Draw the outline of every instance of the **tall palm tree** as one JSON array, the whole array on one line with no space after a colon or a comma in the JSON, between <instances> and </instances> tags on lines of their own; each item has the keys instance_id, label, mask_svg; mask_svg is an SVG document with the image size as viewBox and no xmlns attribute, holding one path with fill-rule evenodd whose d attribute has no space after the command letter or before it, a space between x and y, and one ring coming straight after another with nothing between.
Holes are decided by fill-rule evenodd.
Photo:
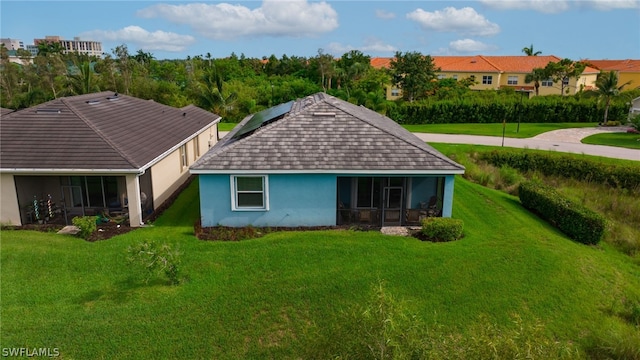
<instances>
[{"instance_id":1,"label":"tall palm tree","mask_svg":"<svg viewBox=\"0 0 640 360\"><path fill-rule=\"evenodd\" d=\"M533 82L534 83L535 93L537 97L539 93L540 82L549 78L549 77L545 70L541 68L534 68L531 73L526 75L525 78L525 83L529 83Z\"/></svg>"},{"instance_id":2,"label":"tall palm tree","mask_svg":"<svg viewBox=\"0 0 640 360\"><path fill-rule=\"evenodd\" d=\"M522 50L522 52L526 54L528 56L536 56L542 54L542 52L540 51L534 51L533 45L531 43L530 47L524 47Z\"/></svg>"},{"instance_id":3,"label":"tall palm tree","mask_svg":"<svg viewBox=\"0 0 640 360\"><path fill-rule=\"evenodd\" d=\"M617 72L612 70L608 72L600 72L596 80L596 84L597 88L595 91L601 101L604 101L605 104L604 119L603 123L606 127L608 119L608 112L610 105L612 99L619 95L623 88L631 82L631 80L623 84L618 85L618 76Z\"/></svg>"}]
</instances>

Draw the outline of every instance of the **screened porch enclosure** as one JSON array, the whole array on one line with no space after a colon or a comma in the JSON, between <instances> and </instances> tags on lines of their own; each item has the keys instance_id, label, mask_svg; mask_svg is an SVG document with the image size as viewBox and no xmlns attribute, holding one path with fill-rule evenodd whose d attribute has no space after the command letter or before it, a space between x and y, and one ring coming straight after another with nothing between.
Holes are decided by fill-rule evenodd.
<instances>
[{"instance_id":1,"label":"screened porch enclosure","mask_svg":"<svg viewBox=\"0 0 640 360\"><path fill-rule=\"evenodd\" d=\"M70 224L73 217L78 216L91 216L101 214L116 216L125 215L129 212L127 194L126 181L124 176L15 176L15 182L22 224L27 224L39 222ZM150 196L145 196L146 202L143 203L143 209L153 209L153 205L150 180L146 175L140 176L141 192L146 192Z\"/></svg>"},{"instance_id":2,"label":"screened porch enclosure","mask_svg":"<svg viewBox=\"0 0 640 360\"><path fill-rule=\"evenodd\" d=\"M424 218L442 216L442 201L444 189L444 177L433 176L429 177L382 177L361 176L357 177L337 177L337 225L344 225L356 224L374 226L404 226L419 225Z\"/></svg>"}]
</instances>

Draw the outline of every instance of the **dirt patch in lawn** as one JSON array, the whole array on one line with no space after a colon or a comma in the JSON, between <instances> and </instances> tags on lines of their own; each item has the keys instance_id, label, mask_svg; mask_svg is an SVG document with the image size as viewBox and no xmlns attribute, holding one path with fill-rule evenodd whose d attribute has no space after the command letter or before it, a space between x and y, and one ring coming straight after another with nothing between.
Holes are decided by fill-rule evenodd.
<instances>
[{"instance_id":1,"label":"dirt patch in lawn","mask_svg":"<svg viewBox=\"0 0 640 360\"><path fill-rule=\"evenodd\" d=\"M194 226L195 234L198 239L209 241L238 241L259 238L270 233L286 231L303 231L326 230L345 230L368 231L379 231L381 227L365 226L324 226L302 227L254 227L250 226L242 227L228 227L224 226L206 227L203 228L198 221Z\"/></svg>"}]
</instances>

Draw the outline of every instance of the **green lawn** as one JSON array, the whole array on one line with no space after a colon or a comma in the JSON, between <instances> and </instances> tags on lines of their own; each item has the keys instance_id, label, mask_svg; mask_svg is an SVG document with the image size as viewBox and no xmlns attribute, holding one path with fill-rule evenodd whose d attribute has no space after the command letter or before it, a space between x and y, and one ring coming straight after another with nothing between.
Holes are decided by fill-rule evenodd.
<instances>
[{"instance_id":1,"label":"green lawn","mask_svg":"<svg viewBox=\"0 0 640 360\"><path fill-rule=\"evenodd\" d=\"M457 179L453 217L465 220L465 238L453 243L428 243L409 238L385 236L375 232L341 231L285 232L273 233L259 239L236 242L205 242L194 239L192 226L197 217L197 182L193 183L152 227L140 229L105 241L89 243L74 237L28 231L1 231L1 347L58 347L62 358L100 358L119 359L184 358L234 359L245 358L300 358L317 350L308 348L318 336L340 344L332 330L344 320L345 312L369 298L373 286L383 281L388 292L407 302L409 309L430 325L437 322L445 332L464 334L483 315L501 327L513 327L511 314L519 314L527 324L540 319L549 335L586 347L593 332L637 333L614 313L622 298L640 302L640 266L607 245L589 247L571 241L533 215L523 210L517 198ZM187 280L179 286L169 286L160 278L144 286L126 264L126 247L144 240L170 243L182 252L181 270Z\"/></svg>"},{"instance_id":2,"label":"green lawn","mask_svg":"<svg viewBox=\"0 0 640 360\"><path fill-rule=\"evenodd\" d=\"M633 149L640 149L640 134L624 133L602 133L589 136L583 139L582 138L582 143L588 144L601 145L615 146Z\"/></svg>"},{"instance_id":3,"label":"green lawn","mask_svg":"<svg viewBox=\"0 0 640 360\"><path fill-rule=\"evenodd\" d=\"M492 123L490 124L438 124L416 125L404 125L405 128L412 132L425 133L460 134L471 135L502 136L503 127L503 123ZM523 123L519 124L510 122L505 125L505 137L520 138L529 138L549 131L568 128L593 127L598 125L595 123Z\"/></svg>"}]
</instances>

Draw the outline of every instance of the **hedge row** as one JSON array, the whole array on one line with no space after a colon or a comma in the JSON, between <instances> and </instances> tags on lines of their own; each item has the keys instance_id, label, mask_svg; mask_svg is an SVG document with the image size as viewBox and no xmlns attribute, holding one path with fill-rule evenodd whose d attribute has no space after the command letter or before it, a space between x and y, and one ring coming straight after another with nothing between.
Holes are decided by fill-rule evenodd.
<instances>
[{"instance_id":1,"label":"hedge row","mask_svg":"<svg viewBox=\"0 0 640 360\"><path fill-rule=\"evenodd\" d=\"M549 152L549 153L532 152L525 150L495 150L480 153L480 158L499 168L505 165L521 171L538 171L548 176L559 176L604 184L615 187L630 189L640 189L640 166L623 166L606 164L589 159Z\"/></svg>"},{"instance_id":2,"label":"hedge row","mask_svg":"<svg viewBox=\"0 0 640 360\"><path fill-rule=\"evenodd\" d=\"M526 100L522 103L512 100L505 100L501 102L474 102L446 100L435 102L426 102L404 103L390 110L388 115L402 124L432 124L455 123L500 123L504 121L509 122L536 123L581 122L602 122L604 115L604 109L598 107L595 101L566 101L558 102ZM628 109L627 105L613 104L609 109L608 120L625 120L628 114Z\"/></svg>"},{"instance_id":3,"label":"hedge row","mask_svg":"<svg viewBox=\"0 0 640 360\"><path fill-rule=\"evenodd\" d=\"M563 197L556 191L552 188L536 182L531 181L522 183L519 188L519 195L522 205L526 208L536 213L576 241L589 245L596 244L602 239L606 225L605 220L602 216L583 206L573 202Z\"/></svg>"}]
</instances>

